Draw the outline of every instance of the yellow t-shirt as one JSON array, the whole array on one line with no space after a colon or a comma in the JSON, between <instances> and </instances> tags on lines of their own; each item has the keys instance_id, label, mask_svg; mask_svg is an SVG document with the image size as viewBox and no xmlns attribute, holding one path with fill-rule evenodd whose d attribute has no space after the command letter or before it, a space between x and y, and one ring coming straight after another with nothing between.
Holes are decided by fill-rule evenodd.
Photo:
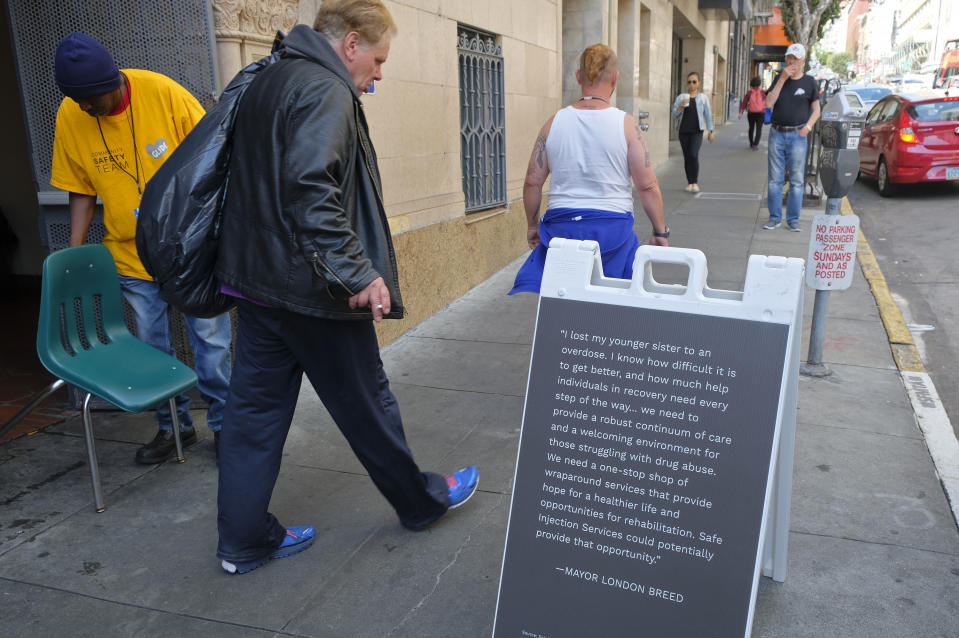
<instances>
[{"instance_id":1,"label":"yellow t-shirt","mask_svg":"<svg viewBox=\"0 0 959 638\"><path fill-rule=\"evenodd\" d=\"M187 90L166 76L146 70L123 69L130 86L130 104L121 114L96 118L84 113L73 99L65 98L58 109L53 154L51 184L55 187L84 195L99 195L103 202L106 232L103 243L111 252L120 275L152 280L138 257L135 244L136 215L140 200L136 178L138 166L140 190L204 115L202 106Z\"/></svg>"}]
</instances>

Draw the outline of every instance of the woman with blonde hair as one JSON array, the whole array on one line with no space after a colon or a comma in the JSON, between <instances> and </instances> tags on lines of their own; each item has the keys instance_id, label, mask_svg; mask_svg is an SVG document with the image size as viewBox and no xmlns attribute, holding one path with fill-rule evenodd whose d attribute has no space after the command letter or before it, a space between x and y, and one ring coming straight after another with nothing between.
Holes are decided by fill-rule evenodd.
<instances>
[{"instance_id":1,"label":"woman with blonde hair","mask_svg":"<svg viewBox=\"0 0 959 638\"><path fill-rule=\"evenodd\" d=\"M510 294L518 292L539 292L547 248L552 237L595 240L600 244L604 273L608 277L631 279L634 256L639 243L634 231L632 182L637 189L640 202L652 226L651 244L666 246L669 230L665 223L662 197L646 146L635 118L609 104L617 82L616 55L608 45L594 44L583 51L576 77L581 87L581 98L552 116L540 130L530 158L523 190L523 198L527 221L527 240L532 252L520 269ZM546 211L541 221L539 215L545 181L552 174Z\"/></svg>"}]
</instances>

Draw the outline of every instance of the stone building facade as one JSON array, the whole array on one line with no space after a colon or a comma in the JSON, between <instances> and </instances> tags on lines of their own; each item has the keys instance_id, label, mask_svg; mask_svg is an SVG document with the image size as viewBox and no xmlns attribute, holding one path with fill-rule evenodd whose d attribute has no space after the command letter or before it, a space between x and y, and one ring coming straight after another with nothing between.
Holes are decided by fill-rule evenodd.
<instances>
[{"instance_id":1,"label":"stone building facade","mask_svg":"<svg viewBox=\"0 0 959 638\"><path fill-rule=\"evenodd\" d=\"M667 159L671 132L669 108L675 95L685 88L685 75L694 70L700 73L717 122L724 121L726 106L726 51L729 23L724 13L713 10L699 11L698 0L398 0L387 2L398 27L382 84L373 96L364 98L382 173L387 209L396 244L403 290L410 309L410 318L381 327L384 342L396 337L453 300L526 251L522 186L530 150L540 126L555 111L579 96L574 74L581 49L596 42L606 42L618 52L621 75L614 104L636 116L648 112L646 137L654 164ZM504 75L506 201L490 208L468 212L463 187L460 78L455 45L461 26L491 34L502 51ZM321 0L269 2L262 0L213 0L220 78L228 78L237 67L267 52L275 29L288 29L295 21L310 23Z\"/></svg>"},{"instance_id":2,"label":"stone building facade","mask_svg":"<svg viewBox=\"0 0 959 638\"><path fill-rule=\"evenodd\" d=\"M574 73L583 47L600 41L609 44L619 53L620 79L614 104L636 116L648 112L646 139L655 165L667 159L672 129L668 110L676 94L685 89L685 74L699 71L717 123L724 121L727 100L726 81L729 11L702 7L748 0L385 0L398 26L382 81L364 101L382 172L385 202L395 242L408 318L381 326L384 344L410 329L526 251L522 189L527 163L537 132L548 117L578 96ZM220 90L242 66L268 53L276 30L288 31L297 23L311 24L322 0L177 0L180 4L205 1L211 18L211 64ZM21 177L0 189L0 205L19 235L36 233L38 181L32 186ZM22 241L15 271L35 276L46 253L34 236ZM4 65L13 77L16 55L31 54L12 41ZM490 127L472 131L473 117L483 120L500 118ZM474 195L494 181L491 199ZM55 38L85 26L69 24ZM23 114L10 112L7 121L25 121ZM11 152L29 155L29 143Z\"/></svg>"},{"instance_id":3,"label":"stone building facade","mask_svg":"<svg viewBox=\"0 0 959 638\"><path fill-rule=\"evenodd\" d=\"M521 254L526 247L521 194L527 159L539 127L559 106L561 81L559 60L561 7L559 0L454 0L404 0L386 3L399 29L375 93L364 98L364 105L379 160L385 203L395 243L404 299L410 313L407 319L378 326L385 344L455 299ZM502 104L504 116L505 197L491 206L468 212L463 183L459 43L463 30L490 36L502 59L503 79ZM321 0L213 0L218 80L223 87L241 66L268 53L276 30L288 31L296 23L311 24Z\"/></svg>"}]
</instances>

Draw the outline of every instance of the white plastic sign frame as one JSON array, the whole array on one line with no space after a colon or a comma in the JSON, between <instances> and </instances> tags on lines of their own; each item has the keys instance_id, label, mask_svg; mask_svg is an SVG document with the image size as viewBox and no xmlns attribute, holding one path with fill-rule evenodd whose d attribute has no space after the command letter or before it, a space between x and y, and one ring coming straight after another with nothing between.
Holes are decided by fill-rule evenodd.
<instances>
[{"instance_id":1,"label":"white plastic sign frame","mask_svg":"<svg viewBox=\"0 0 959 638\"><path fill-rule=\"evenodd\" d=\"M750 563L752 578L743 611L745 637L750 636L760 573L782 583L785 579L798 381L800 335L803 297L803 259L750 255L743 292L708 288L706 257L699 250L643 246L637 251L632 281L603 277L598 243L557 238L550 243L541 289L516 474L493 633L494 637L520 635L560 638L567 629L537 630L537 618L522 619L522 629L516 622L530 600L517 603L514 596L504 598L504 578L523 580L530 571L554 570L574 581L578 579L600 583L600 577L586 565L538 565L532 570L527 562L521 570L508 569L511 556L532 555L522 546L530 541L528 499L520 511L516 511L518 491L539 490L539 486L520 485L520 474L532 398L530 392L541 328L549 317L543 314L545 304L553 315L562 314L558 301L583 302L643 310L645 318L668 315L674 321L678 312L701 323L712 318L727 320L723 325L775 324L771 328L785 338L781 361L771 362L774 370L780 370L778 400L774 399L775 424L769 456L758 469L765 478L757 544ZM566 613L578 604L589 605L575 593L570 601L563 598L571 593L559 587L554 593L537 580L529 592L529 583L509 582L509 592L524 591L523 597L552 598L553 608ZM601 583L681 604L682 594L657 589L651 592L637 579L603 577ZM658 283L653 277L652 268L654 263L686 265L689 272L686 285ZM596 624L594 635L631 635L648 619L637 615L613 627ZM572 527L573 522L538 513L539 520ZM557 543L571 543L569 535L549 532ZM660 557L645 552L636 555L655 563ZM577 461L549 452L557 463ZM512 539L513 530L523 530L523 539ZM681 614L698 613L696 609L686 609ZM510 627L500 622L508 615ZM603 527L602 535L615 533ZM542 482L542 473L531 480ZM641 561L630 563L635 570ZM596 588L599 596L607 590Z\"/></svg>"}]
</instances>

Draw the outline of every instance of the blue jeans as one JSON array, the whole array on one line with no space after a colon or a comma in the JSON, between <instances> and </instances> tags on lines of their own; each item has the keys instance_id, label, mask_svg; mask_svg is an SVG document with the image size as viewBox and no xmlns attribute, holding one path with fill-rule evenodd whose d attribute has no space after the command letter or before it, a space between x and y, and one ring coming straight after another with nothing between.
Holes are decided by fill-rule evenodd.
<instances>
[{"instance_id":1,"label":"blue jeans","mask_svg":"<svg viewBox=\"0 0 959 638\"><path fill-rule=\"evenodd\" d=\"M786 222L798 222L803 198L805 161L807 149L807 138L801 136L797 130L784 133L771 128L768 143L768 205L770 221L778 223L782 220L782 198L785 170L788 164L790 189L788 194L786 216Z\"/></svg>"},{"instance_id":2,"label":"blue jeans","mask_svg":"<svg viewBox=\"0 0 959 638\"><path fill-rule=\"evenodd\" d=\"M229 315L225 313L210 319L184 316L191 348L194 354L194 365L198 378L198 388L209 405L207 419L210 430L214 432L220 431L231 377L231 328ZM168 304L161 298L154 282L120 275L121 290L135 315L138 338L161 351L174 355L169 326ZM188 395L182 394L176 397L178 419L182 431L193 428L193 422L189 410L190 401ZM156 419L161 430L172 430L172 423L168 401L156 407Z\"/></svg>"}]
</instances>

